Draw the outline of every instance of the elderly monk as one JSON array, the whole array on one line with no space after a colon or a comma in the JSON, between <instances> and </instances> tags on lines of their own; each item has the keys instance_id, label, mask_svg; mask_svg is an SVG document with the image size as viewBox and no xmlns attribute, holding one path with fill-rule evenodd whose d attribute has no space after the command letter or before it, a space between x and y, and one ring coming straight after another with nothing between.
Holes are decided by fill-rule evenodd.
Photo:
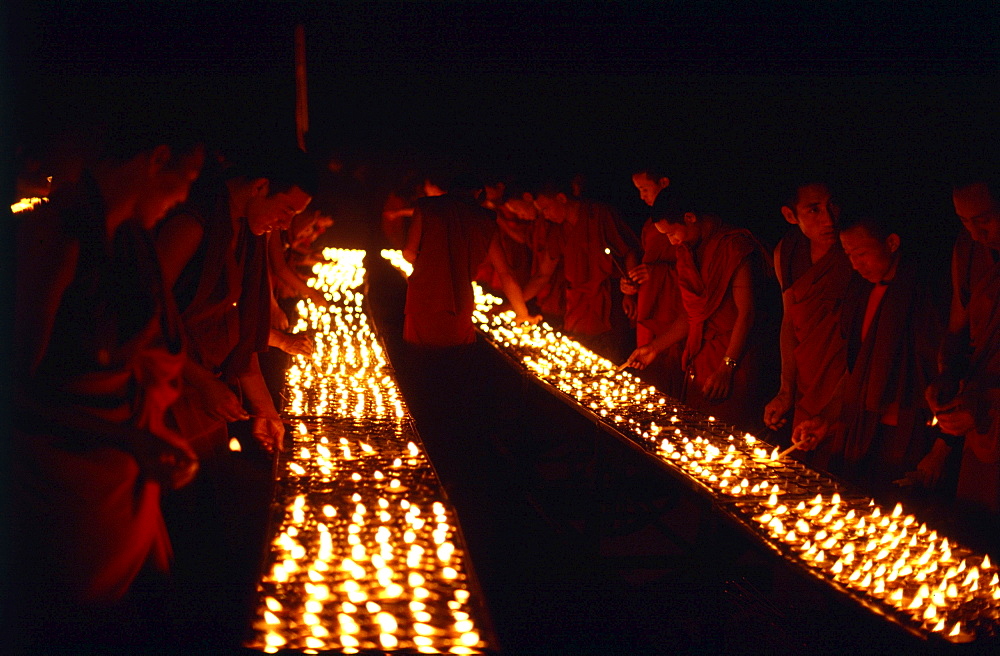
<instances>
[{"instance_id":1,"label":"elderly monk","mask_svg":"<svg viewBox=\"0 0 1000 656\"><path fill-rule=\"evenodd\" d=\"M644 369L663 349L684 340L682 364L689 377L684 401L744 430L756 430L760 423L760 409L776 387L773 347L776 320L772 307L777 305L767 249L747 230L725 224L715 215L700 209L694 199L672 188L659 194L652 210L653 223L677 249L677 279L685 314L677 318L670 328L647 345L637 348L626 362L631 366Z\"/></svg>"},{"instance_id":2,"label":"elderly monk","mask_svg":"<svg viewBox=\"0 0 1000 656\"><path fill-rule=\"evenodd\" d=\"M840 314L852 269L837 236L836 225L839 209L835 204L828 185L822 182L807 182L793 187L781 208L785 220L794 226L779 243L774 254L774 268L782 291L783 313L780 336L781 364L781 386L778 393L764 408L764 424L776 431L786 423L789 411L793 410L792 428L804 420L821 415L832 422L840 415L843 382L846 372L846 343L840 332Z\"/></svg>"},{"instance_id":3,"label":"elderly monk","mask_svg":"<svg viewBox=\"0 0 1000 656\"><path fill-rule=\"evenodd\" d=\"M101 629L129 632L114 604L123 598L140 572L167 572L171 550L160 508L161 486L178 487L191 479L197 466L194 455L178 434L168 426L167 409L177 396L184 356L181 329L148 232L171 206L184 200L204 161L203 149L193 138L134 117L108 128L77 183L60 185L49 202L20 219L17 252L14 352L16 389L10 459L11 544L7 548L17 565L7 606L19 616L15 625L30 653L46 653L41 644L64 641L78 645L104 642Z\"/></svg>"},{"instance_id":4,"label":"elderly monk","mask_svg":"<svg viewBox=\"0 0 1000 656\"><path fill-rule=\"evenodd\" d=\"M942 349L942 374L928 390L928 398L944 432L965 438L957 495L959 499L991 514L994 532L1000 507L1000 187L994 182L974 180L955 185L953 193L954 209L965 228L955 244L952 259L952 301L946 341Z\"/></svg>"},{"instance_id":5,"label":"elderly monk","mask_svg":"<svg viewBox=\"0 0 1000 656\"><path fill-rule=\"evenodd\" d=\"M866 488L870 493L890 498L895 496L894 482L905 479L910 472L923 471L919 476L929 480L939 478L944 461L931 452L940 431L928 425L932 416L923 393L934 372L936 357L943 333L939 300L925 264L901 248L902 238L887 225L886 212L876 207L846 211L839 241L858 275L852 278L842 311L841 328L847 343L847 376L844 387L842 414L835 424L820 416L801 422L793 433L793 442L808 451L829 435L824 451L830 455L829 468Z\"/></svg>"},{"instance_id":6,"label":"elderly monk","mask_svg":"<svg viewBox=\"0 0 1000 656\"><path fill-rule=\"evenodd\" d=\"M488 259L500 279L502 288L515 312L515 320L520 322L537 320L528 314L520 287L510 273L499 242L494 212L479 205L478 196L482 191L482 184L469 176L459 176L449 184L449 193L428 197L417 200L403 255L414 267L408 281L404 325L404 341L415 346L441 348L465 345L475 342L475 330L472 321L474 302L472 282L481 264Z\"/></svg>"},{"instance_id":7,"label":"elderly monk","mask_svg":"<svg viewBox=\"0 0 1000 656\"><path fill-rule=\"evenodd\" d=\"M684 313L676 280L675 250L668 237L658 230L650 217L642 227L640 238L642 253L641 264L629 270L627 278L623 277L620 282L626 314L636 323L636 346L644 346L668 330L678 316ZM683 372L680 365L682 346L680 342L664 350L646 369L646 377L664 392L679 398L683 387ZM644 203L651 208L659 193L670 185L670 179L656 168L648 167L639 170L632 175L632 182Z\"/></svg>"},{"instance_id":8,"label":"elderly monk","mask_svg":"<svg viewBox=\"0 0 1000 656\"><path fill-rule=\"evenodd\" d=\"M284 429L260 370L257 353L267 348L270 331L271 294L267 265L267 233L276 228L287 228L293 217L305 209L315 191L316 177L312 162L301 151L293 150L244 167L230 170L225 179L209 181L163 223L156 238L166 283L172 288L190 344L190 358L185 368L185 390L174 411L180 428L204 456L228 444L226 423L250 418L252 434L268 451L280 447ZM233 393L238 390L242 403Z\"/></svg>"}]
</instances>

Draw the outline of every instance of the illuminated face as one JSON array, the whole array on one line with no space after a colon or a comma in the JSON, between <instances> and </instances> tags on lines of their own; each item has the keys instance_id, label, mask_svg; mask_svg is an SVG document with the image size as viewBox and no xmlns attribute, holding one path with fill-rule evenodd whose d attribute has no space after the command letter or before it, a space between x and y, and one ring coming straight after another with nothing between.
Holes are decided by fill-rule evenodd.
<instances>
[{"instance_id":1,"label":"illuminated face","mask_svg":"<svg viewBox=\"0 0 1000 656\"><path fill-rule=\"evenodd\" d=\"M304 210L311 200L310 196L298 187L292 187L284 192L268 195L266 186L264 192L250 199L247 209L247 220L251 231L256 235L262 235L274 229L287 229L290 225L293 218Z\"/></svg>"},{"instance_id":2,"label":"illuminated face","mask_svg":"<svg viewBox=\"0 0 1000 656\"><path fill-rule=\"evenodd\" d=\"M885 241L875 238L864 226L856 226L841 233L840 238L843 248L853 267L862 277L870 282L877 283L884 280L894 264L894 254L898 250L899 240L896 235L890 235Z\"/></svg>"},{"instance_id":3,"label":"illuminated face","mask_svg":"<svg viewBox=\"0 0 1000 656\"><path fill-rule=\"evenodd\" d=\"M521 220L528 221L534 221L538 215L538 211L532 200L531 202L521 199L510 199L504 203L504 208Z\"/></svg>"},{"instance_id":4,"label":"illuminated face","mask_svg":"<svg viewBox=\"0 0 1000 656\"><path fill-rule=\"evenodd\" d=\"M188 154L177 158L172 158L163 166L150 171L148 181L144 186L143 191L137 200L134 212L135 216L146 229L151 229L163 218L170 209L186 200L192 183L198 178L204 162L204 150L200 146Z\"/></svg>"},{"instance_id":5,"label":"illuminated face","mask_svg":"<svg viewBox=\"0 0 1000 656\"><path fill-rule=\"evenodd\" d=\"M632 175L632 182L639 192L641 200L649 206L652 206L659 192L663 189L669 186L669 179L665 177L654 180L649 177L647 173L643 172Z\"/></svg>"},{"instance_id":6,"label":"illuminated face","mask_svg":"<svg viewBox=\"0 0 1000 656\"><path fill-rule=\"evenodd\" d=\"M567 212L568 205L566 197L560 193L555 196L543 195L538 195L535 199L535 205L538 210L545 219L557 224L565 221Z\"/></svg>"},{"instance_id":7,"label":"illuminated face","mask_svg":"<svg viewBox=\"0 0 1000 656\"><path fill-rule=\"evenodd\" d=\"M954 191L953 200L956 213L969 233L973 240L989 248L1000 250L1000 204L993 198L987 185L983 183L976 183Z\"/></svg>"},{"instance_id":8,"label":"illuminated face","mask_svg":"<svg viewBox=\"0 0 1000 656\"><path fill-rule=\"evenodd\" d=\"M679 223L671 223L665 220L658 221L654 224L658 232L667 236L671 244L675 246L685 243L691 244L696 241L699 235L698 229L694 224L687 221L689 215L685 215L685 222Z\"/></svg>"},{"instance_id":9,"label":"illuminated face","mask_svg":"<svg viewBox=\"0 0 1000 656\"><path fill-rule=\"evenodd\" d=\"M839 216L839 208L833 200L826 184L810 184L799 188L795 208L782 208L786 219L791 223L798 225L802 232L811 242L828 242L834 240L836 235L835 225Z\"/></svg>"}]
</instances>

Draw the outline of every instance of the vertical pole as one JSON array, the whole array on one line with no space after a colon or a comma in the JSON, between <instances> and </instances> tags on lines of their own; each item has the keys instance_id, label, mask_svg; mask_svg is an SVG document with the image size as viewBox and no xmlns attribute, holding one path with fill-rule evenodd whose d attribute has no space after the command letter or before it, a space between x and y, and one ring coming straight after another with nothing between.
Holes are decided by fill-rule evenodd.
<instances>
[{"instance_id":1,"label":"vertical pole","mask_svg":"<svg viewBox=\"0 0 1000 656\"><path fill-rule=\"evenodd\" d=\"M308 120L308 104L306 62L305 39L304 27L301 23L295 26L294 36L295 50L295 64L296 98L295 111L297 143L300 149L306 151L305 136L309 129Z\"/></svg>"}]
</instances>

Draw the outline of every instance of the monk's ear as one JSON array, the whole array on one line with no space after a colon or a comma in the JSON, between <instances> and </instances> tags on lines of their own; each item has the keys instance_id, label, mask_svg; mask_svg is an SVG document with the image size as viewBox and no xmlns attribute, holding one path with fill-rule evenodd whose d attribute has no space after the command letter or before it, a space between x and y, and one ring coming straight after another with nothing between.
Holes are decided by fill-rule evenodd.
<instances>
[{"instance_id":1,"label":"monk's ear","mask_svg":"<svg viewBox=\"0 0 1000 656\"><path fill-rule=\"evenodd\" d=\"M269 190L269 179L261 177L263 178L257 178L251 181L251 195L257 197L267 197Z\"/></svg>"},{"instance_id":2,"label":"monk's ear","mask_svg":"<svg viewBox=\"0 0 1000 656\"><path fill-rule=\"evenodd\" d=\"M660 188L665 188L669 186L670 185L670 181L669 177L664 177L659 178L658 184L662 187Z\"/></svg>"},{"instance_id":3,"label":"monk's ear","mask_svg":"<svg viewBox=\"0 0 1000 656\"><path fill-rule=\"evenodd\" d=\"M886 238L886 245L891 253L895 253L898 249L901 242L900 238L897 234L893 233Z\"/></svg>"},{"instance_id":4,"label":"monk's ear","mask_svg":"<svg viewBox=\"0 0 1000 656\"><path fill-rule=\"evenodd\" d=\"M781 206L781 212L786 221L790 224L797 225L798 221L796 216L790 208L786 206Z\"/></svg>"},{"instance_id":5,"label":"monk's ear","mask_svg":"<svg viewBox=\"0 0 1000 656\"><path fill-rule=\"evenodd\" d=\"M683 217L685 224L692 225L696 224L698 219L696 214L692 212L686 212Z\"/></svg>"}]
</instances>

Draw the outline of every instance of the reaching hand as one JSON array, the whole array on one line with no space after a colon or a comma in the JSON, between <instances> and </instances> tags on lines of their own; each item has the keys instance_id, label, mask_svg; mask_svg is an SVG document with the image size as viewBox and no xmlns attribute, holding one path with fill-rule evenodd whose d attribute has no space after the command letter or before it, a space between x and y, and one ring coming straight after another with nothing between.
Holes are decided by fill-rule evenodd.
<instances>
[{"instance_id":1,"label":"reaching hand","mask_svg":"<svg viewBox=\"0 0 1000 656\"><path fill-rule=\"evenodd\" d=\"M734 372L733 368L726 365L721 365L717 370L710 375L703 388L703 393L706 399L710 401L722 401L728 398L731 391Z\"/></svg>"},{"instance_id":2,"label":"reaching hand","mask_svg":"<svg viewBox=\"0 0 1000 656\"><path fill-rule=\"evenodd\" d=\"M525 315L515 315L514 320L515 324L527 324L534 325L538 323L543 319L542 315L534 315L529 314Z\"/></svg>"},{"instance_id":3,"label":"reaching hand","mask_svg":"<svg viewBox=\"0 0 1000 656\"><path fill-rule=\"evenodd\" d=\"M249 416L243 407L240 401L228 386L215 378L206 378L199 382L199 398L202 408L210 418L228 423L247 419Z\"/></svg>"},{"instance_id":4,"label":"reaching hand","mask_svg":"<svg viewBox=\"0 0 1000 656\"><path fill-rule=\"evenodd\" d=\"M274 417L253 417L251 424L251 433L254 437L268 453L273 453L281 447L284 433L284 427L280 418L276 416Z\"/></svg>"},{"instance_id":5,"label":"reaching hand","mask_svg":"<svg viewBox=\"0 0 1000 656\"><path fill-rule=\"evenodd\" d=\"M644 284L650 280L650 267L646 264L640 264L628 271L628 273L630 278L639 285Z\"/></svg>"},{"instance_id":6,"label":"reaching hand","mask_svg":"<svg viewBox=\"0 0 1000 656\"><path fill-rule=\"evenodd\" d=\"M930 488L934 487L940 480L950 449L943 440L937 439L930 452L918 463L916 471L912 473L913 477L925 487Z\"/></svg>"},{"instance_id":7,"label":"reaching hand","mask_svg":"<svg viewBox=\"0 0 1000 656\"><path fill-rule=\"evenodd\" d=\"M293 356L299 355L308 356L312 354L315 349L315 345L309 334L305 333L289 334L283 332L280 341L281 343L277 345L280 349Z\"/></svg>"},{"instance_id":8,"label":"reaching hand","mask_svg":"<svg viewBox=\"0 0 1000 656\"><path fill-rule=\"evenodd\" d=\"M641 370L650 365L655 359L659 353L655 348L648 344L634 350L621 368L630 367Z\"/></svg>"},{"instance_id":9,"label":"reaching hand","mask_svg":"<svg viewBox=\"0 0 1000 656\"><path fill-rule=\"evenodd\" d=\"M791 395L787 390L782 390L765 406L763 419L766 426L772 430L776 430L784 426L787 422L786 416L793 406Z\"/></svg>"},{"instance_id":10,"label":"reaching hand","mask_svg":"<svg viewBox=\"0 0 1000 656\"><path fill-rule=\"evenodd\" d=\"M792 438L792 442L800 449L804 451L810 451L814 449L826 438L830 431L830 425L828 421L821 417L817 416L806 420L798 424L793 431Z\"/></svg>"},{"instance_id":11,"label":"reaching hand","mask_svg":"<svg viewBox=\"0 0 1000 656\"><path fill-rule=\"evenodd\" d=\"M620 278L619 281L620 291L627 297L636 295L639 290L639 285L627 278Z\"/></svg>"},{"instance_id":12,"label":"reaching hand","mask_svg":"<svg viewBox=\"0 0 1000 656\"><path fill-rule=\"evenodd\" d=\"M633 295L624 295L622 302L622 306L625 314L630 321L635 321L637 317L637 298Z\"/></svg>"}]
</instances>

